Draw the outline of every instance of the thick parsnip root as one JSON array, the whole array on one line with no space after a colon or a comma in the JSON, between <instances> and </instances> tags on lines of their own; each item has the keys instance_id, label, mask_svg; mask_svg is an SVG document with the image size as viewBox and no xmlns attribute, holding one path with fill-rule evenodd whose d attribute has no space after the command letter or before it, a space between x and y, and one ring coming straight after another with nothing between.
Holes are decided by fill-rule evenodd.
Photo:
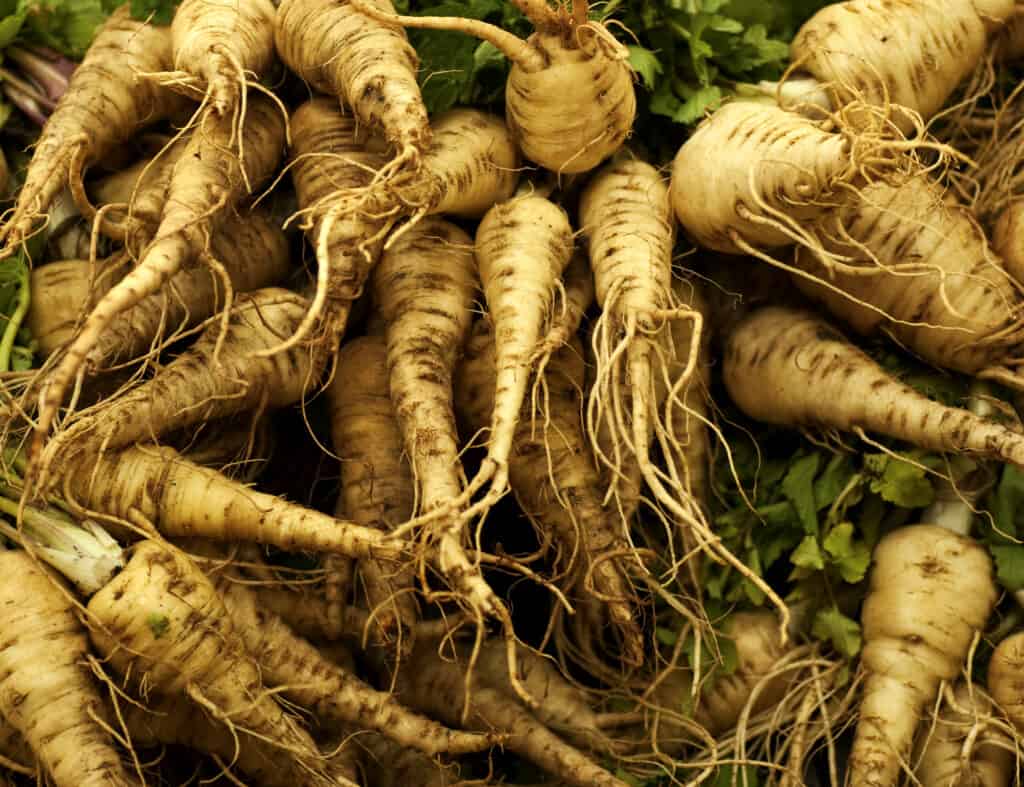
<instances>
[{"instance_id":1,"label":"thick parsnip root","mask_svg":"<svg viewBox=\"0 0 1024 787\"><path fill-rule=\"evenodd\" d=\"M0 713L31 747L47 775L57 787L128 787L139 782L125 770L108 730L115 729L86 662L89 654L88 639L66 591L58 586L59 580L44 570L23 550L0 551L0 663Z\"/></svg>"},{"instance_id":2,"label":"thick parsnip root","mask_svg":"<svg viewBox=\"0 0 1024 787\"><path fill-rule=\"evenodd\" d=\"M856 99L876 109L856 118L859 125L876 125L883 119L906 134L940 110L961 81L968 76L985 54L988 33L1013 13L1014 0L955 0L938 5L927 0L853 0L828 6L818 11L798 32L791 45L791 60L824 84L836 108Z\"/></svg>"},{"instance_id":3,"label":"thick parsnip root","mask_svg":"<svg viewBox=\"0 0 1024 787\"><path fill-rule=\"evenodd\" d=\"M797 242L814 243L804 229L805 224L823 213L857 183L862 171L852 137L827 130L822 124L762 101L737 100L724 105L705 120L679 150L672 165L671 198L677 219L692 239L708 249L733 254L785 246Z\"/></svg>"},{"instance_id":4,"label":"thick parsnip root","mask_svg":"<svg viewBox=\"0 0 1024 787\"><path fill-rule=\"evenodd\" d=\"M196 128L171 176L159 227L154 240L145 250L138 265L99 300L54 368L46 372L39 399L39 415L34 431L33 452L35 459L49 435L67 390L107 328L121 315L144 298L159 291L177 272L198 258L209 257L210 236L251 189L269 179L276 170L282 155L285 138L284 121L277 106L265 97L255 95L250 102L241 128L237 130L248 141L244 165L230 149L236 130L230 117Z\"/></svg>"},{"instance_id":5,"label":"thick parsnip root","mask_svg":"<svg viewBox=\"0 0 1024 787\"><path fill-rule=\"evenodd\" d=\"M992 563L986 547L941 527L926 524L904 527L886 536L875 547L868 594L862 612L864 645L860 661L866 674L854 744L849 761L849 783L854 787L895 787L909 755L921 715L938 694L940 682L954 680L962 670L971 644L988 620L998 597Z\"/></svg>"},{"instance_id":6,"label":"thick parsnip root","mask_svg":"<svg viewBox=\"0 0 1024 787\"><path fill-rule=\"evenodd\" d=\"M103 333L90 353L87 371L91 373L134 360L151 350L154 340L170 341L184 331L218 312L224 305L224 288L218 274L206 268L196 267L181 271L170 279L162 290L141 300ZM102 266L94 286L90 287L91 269L85 261L61 261L34 268L32 274L33 299L27 320L42 355L51 355L71 338L78 320L93 298L108 291L126 271L125 267ZM264 211L247 212L227 219L211 238L211 254L221 263L235 293L244 293L273 285L285 278L289 265L287 238ZM40 295L61 301L47 303Z\"/></svg>"},{"instance_id":7,"label":"thick parsnip root","mask_svg":"<svg viewBox=\"0 0 1024 787\"><path fill-rule=\"evenodd\" d=\"M346 343L339 353L336 373L328 391L333 445L341 460L341 487L336 512L364 526L387 533L409 519L413 512L415 487L409 464L403 453L403 440L389 393L386 343L381 337L365 337ZM411 566L368 559L359 562L360 584L368 606L373 613L372 636L379 643L397 647L402 653L411 649L413 627L419 615L414 592L414 573ZM343 603L329 594L329 620L337 632L342 628ZM343 592L337 576L338 565L328 564L328 593L336 597Z\"/></svg>"},{"instance_id":8,"label":"thick parsnip root","mask_svg":"<svg viewBox=\"0 0 1024 787\"><path fill-rule=\"evenodd\" d=\"M1018 632L1003 639L995 649L989 663L987 681L988 688L994 700L1019 731L1024 732L1024 632Z\"/></svg>"},{"instance_id":9,"label":"thick parsnip root","mask_svg":"<svg viewBox=\"0 0 1024 787\"><path fill-rule=\"evenodd\" d=\"M359 736L360 745L366 749L365 766L367 773L367 787L454 787L461 782L456 768L443 766L413 749L402 747L381 735L366 733Z\"/></svg>"},{"instance_id":10,"label":"thick parsnip root","mask_svg":"<svg viewBox=\"0 0 1024 787\"><path fill-rule=\"evenodd\" d=\"M428 540L438 545L443 561L457 555L455 566L469 564L462 552L459 498L464 498L465 479L453 409L453 376L457 358L466 342L478 287L472 239L456 226L442 219L429 219L408 232L384 256L374 274L374 296L386 324L390 395L410 460L420 514L445 508L447 516L428 532ZM456 590L470 596L467 600L478 613L500 608L500 602L477 572L467 573L460 570L455 580Z\"/></svg>"},{"instance_id":11,"label":"thick parsnip root","mask_svg":"<svg viewBox=\"0 0 1024 787\"><path fill-rule=\"evenodd\" d=\"M170 29L133 21L127 3L112 14L97 34L84 59L72 76L68 87L46 125L37 143L13 212L4 222L0 236L5 248L12 249L30 235L37 220L43 217L57 196L74 177L80 180L82 167L102 159L128 140L144 125L157 122L176 112L185 103L158 86L136 81L137 72L165 69L172 62Z\"/></svg>"},{"instance_id":12,"label":"thick parsnip root","mask_svg":"<svg viewBox=\"0 0 1024 787\"><path fill-rule=\"evenodd\" d=\"M1024 298L1021 289L986 242L985 234L966 208L960 205L926 174L892 184L878 183L865 187L860 193L823 217L817 224L817 232L824 240L825 255L819 256L808 248L799 249L795 265L808 275L794 275L794 283L862 334L886 333L928 361L949 369L982 376L998 373L1024 336Z\"/></svg>"},{"instance_id":13,"label":"thick parsnip root","mask_svg":"<svg viewBox=\"0 0 1024 787\"><path fill-rule=\"evenodd\" d=\"M354 7L382 22L409 27L463 32L481 38L501 50L512 63L505 94L507 122L526 157L548 169L563 174L588 172L618 150L631 132L636 113L636 99L627 50L602 23L589 20L586 0L574 1L572 14L564 7L555 10L545 3L527 3L525 10L536 31L526 42L495 26L475 20L452 17L398 16L384 10L382 0L349 0Z\"/></svg>"},{"instance_id":14,"label":"thick parsnip root","mask_svg":"<svg viewBox=\"0 0 1024 787\"><path fill-rule=\"evenodd\" d=\"M256 597L227 575L216 582L225 604L250 653L260 666L265 682L281 687L285 697L310 710L323 722L352 724L358 729L374 730L404 746L416 749L429 755L470 753L487 749L497 741L491 736L450 730L405 708L389 693L375 690L352 674L325 658L318 649L294 633L280 617L258 607Z\"/></svg>"},{"instance_id":15,"label":"thick parsnip root","mask_svg":"<svg viewBox=\"0 0 1024 787\"><path fill-rule=\"evenodd\" d=\"M960 682L944 697L942 706L934 720L923 722L918 737L914 774L920 784L947 787L1008 787L1011 783L1015 759L1010 739L992 723L994 719L992 702L976 687Z\"/></svg>"},{"instance_id":16,"label":"thick parsnip root","mask_svg":"<svg viewBox=\"0 0 1024 787\"><path fill-rule=\"evenodd\" d=\"M965 410L948 407L929 399L896 379L814 313L785 307L766 307L752 313L738 324L725 342L723 376L731 398L747 415L758 420L786 426L877 432L930 450L958 452L1006 461L1024 467L1024 436Z\"/></svg>"},{"instance_id":17,"label":"thick parsnip root","mask_svg":"<svg viewBox=\"0 0 1024 787\"><path fill-rule=\"evenodd\" d=\"M204 537L213 540L268 544L287 550L334 553L354 557L396 557L401 545L387 539L386 534L353 522L345 522L233 481L214 470L191 463L169 447L137 446L121 452L110 452L83 462L70 462L62 468L64 498L87 509L129 521L139 513L166 537Z\"/></svg>"},{"instance_id":18,"label":"thick parsnip root","mask_svg":"<svg viewBox=\"0 0 1024 787\"><path fill-rule=\"evenodd\" d=\"M323 758L312 739L264 688L258 666L249 655L212 583L184 554L168 546L148 541L139 543L125 569L90 600L87 608L93 622L92 642L115 671L146 690L169 696L186 695L237 736L254 736L295 760L312 786L332 783L324 772Z\"/></svg>"},{"instance_id":19,"label":"thick parsnip root","mask_svg":"<svg viewBox=\"0 0 1024 787\"><path fill-rule=\"evenodd\" d=\"M470 697L470 713L466 726L471 729L499 732L507 736L505 747L537 765L562 782L579 787L626 787L625 783L593 762L582 752L566 743L553 733L536 717L518 704L513 693L491 688L477 688ZM464 674L465 664L439 657L436 643L425 643L417 647L409 660L403 662L397 680L398 698L411 706L436 716L451 725L460 725L461 710L467 698Z\"/></svg>"},{"instance_id":20,"label":"thick parsnip root","mask_svg":"<svg viewBox=\"0 0 1024 787\"><path fill-rule=\"evenodd\" d=\"M600 607L597 624L586 631L589 637L598 640L594 652L603 651L601 627L610 624L618 641L622 662L637 665L643 658L643 641L627 569L629 545L601 506L599 477L587 457L588 449L581 419L584 369L579 341L573 341L552 355L544 377L545 394L543 411L535 413L531 404L525 403L516 428L509 464L510 485L525 513L533 520L544 537L554 540L556 552L555 568L575 577L574 601L594 600ZM487 429L494 406L496 357L494 336L486 322L479 322L469 343L456 384L458 412L469 433Z\"/></svg>"},{"instance_id":21,"label":"thick parsnip root","mask_svg":"<svg viewBox=\"0 0 1024 787\"><path fill-rule=\"evenodd\" d=\"M116 448L151 439L184 427L241 412L283 407L299 401L316 384L326 357L303 346L266 358L252 357L258 351L269 348L291 335L307 310L309 301L293 293L273 287L239 297L230 314L230 322L215 364L215 352L222 333L218 324L211 325L190 349L165 366L153 378L115 398L78 414L73 422L49 443L39 463L38 486L45 488L55 462L87 461L102 448Z\"/></svg>"},{"instance_id":22,"label":"thick parsnip root","mask_svg":"<svg viewBox=\"0 0 1024 787\"><path fill-rule=\"evenodd\" d=\"M403 30L383 24L364 14L350 0L283 0L278 10L275 40L279 56L288 67L318 92L335 97L346 107L350 107L360 123L380 132L397 151L397 162L418 164L431 139L431 128L416 77L419 61ZM390 0L373 0L374 7L387 14L394 12Z\"/></svg>"},{"instance_id":23,"label":"thick parsnip root","mask_svg":"<svg viewBox=\"0 0 1024 787\"><path fill-rule=\"evenodd\" d=\"M376 262L387 225L381 216L355 211L338 213L334 208L338 192L365 188L384 164L383 151L369 142L360 142L356 120L343 114L335 101L318 97L301 105L291 117L291 170L304 230L316 250L318 269L316 296L308 314L290 341L301 339L319 320L323 327L318 336L330 353L334 352L346 327L351 306L361 293L371 268Z\"/></svg>"},{"instance_id":24,"label":"thick parsnip root","mask_svg":"<svg viewBox=\"0 0 1024 787\"><path fill-rule=\"evenodd\" d=\"M149 76L159 78L167 86L194 97L201 96L217 116L228 116L240 110L248 81L255 81L266 74L274 60L275 7L271 0L184 0L176 11L171 27L175 67L179 73Z\"/></svg>"}]
</instances>

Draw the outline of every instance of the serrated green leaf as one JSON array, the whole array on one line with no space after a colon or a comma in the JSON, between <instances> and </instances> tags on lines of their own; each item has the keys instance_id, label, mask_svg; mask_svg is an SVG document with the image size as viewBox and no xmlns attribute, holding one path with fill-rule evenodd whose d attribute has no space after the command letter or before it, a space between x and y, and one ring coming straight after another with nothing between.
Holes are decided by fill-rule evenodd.
<instances>
[{"instance_id":1,"label":"serrated green leaf","mask_svg":"<svg viewBox=\"0 0 1024 787\"><path fill-rule=\"evenodd\" d=\"M813 453L794 462L782 482L782 490L784 495L792 504L806 533L817 534L818 530L817 509L815 498L814 481L821 462L821 454Z\"/></svg>"},{"instance_id":2,"label":"serrated green leaf","mask_svg":"<svg viewBox=\"0 0 1024 787\"><path fill-rule=\"evenodd\" d=\"M918 457L915 456L916 464L893 457L887 454L869 454L864 457L865 469L873 476L870 481L870 488L885 500L903 508L918 508L930 505L934 498L934 489Z\"/></svg>"},{"instance_id":3,"label":"serrated green leaf","mask_svg":"<svg viewBox=\"0 0 1024 787\"><path fill-rule=\"evenodd\" d=\"M997 578L1000 584L1012 593L1024 588L1024 545L989 545L997 568Z\"/></svg>"},{"instance_id":4,"label":"serrated green leaf","mask_svg":"<svg viewBox=\"0 0 1024 787\"><path fill-rule=\"evenodd\" d=\"M821 640L830 642L839 653L849 658L853 658L860 651L862 640L861 630L858 623L842 614L835 606L817 611L812 627L812 635Z\"/></svg>"},{"instance_id":5,"label":"serrated green leaf","mask_svg":"<svg viewBox=\"0 0 1024 787\"><path fill-rule=\"evenodd\" d=\"M635 45L628 46L630 67L640 76L643 85L649 90L653 90L656 84L658 75L662 74L663 68L657 57L651 50Z\"/></svg>"},{"instance_id":6,"label":"serrated green leaf","mask_svg":"<svg viewBox=\"0 0 1024 787\"><path fill-rule=\"evenodd\" d=\"M844 522L833 528L823 541L823 547L839 570L840 574L845 581L852 584L859 582L864 578L871 560L871 550L865 543L854 539L854 527L852 523Z\"/></svg>"},{"instance_id":7,"label":"serrated green leaf","mask_svg":"<svg viewBox=\"0 0 1024 787\"><path fill-rule=\"evenodd\" d=\"M823 570L825 566L824 559L822 554L816 537L812 535L807 535L800 543L796 550L790 556L791 562L795 565L804 568L818 570Z\"/></svg>"},{"instance_id":8,"label":"serrated green leaf","mask_svg":"<svg viewBox=\"0 0 1024 787\"><path fill-rule=\"evenodd\" d=\"M831 458L825 468L814 482L814 498L816 507L819 511L831 505L847 487L850 482L857 474L853 461L847 455L837 454Z\"/></svg>"}]
</instances>

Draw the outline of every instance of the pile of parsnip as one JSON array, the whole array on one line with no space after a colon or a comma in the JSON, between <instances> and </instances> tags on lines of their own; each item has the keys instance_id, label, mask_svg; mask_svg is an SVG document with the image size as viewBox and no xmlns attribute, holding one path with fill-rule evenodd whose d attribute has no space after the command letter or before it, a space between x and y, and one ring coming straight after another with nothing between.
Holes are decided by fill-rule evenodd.
<instances>
[{"instance_id":1,"label":"pile of parsnip","mask_svg":"<svg viewBox=\"0 0 1024 787\"><path fill-rule=\"evenodd\" d=\"M630 34L584 1L512 0L536 30L526 41L480 19L398 15L388 0L182 0L169 27L116 10L99 30L39 137L15 200L0 221L0 266L29 258L31 282L0 330L0 360L27 329L40 366L0 379L0 783L81 787L171 784L430 786L480 783L618 787L667 784L988 787L1021 785L1024 730L1024 552L1004 501L1024 460L1024 427L1013 406L1024 389L1024 110L1012 64L1024 55L1024 4L1006 0L846 0L814 13L791 43L791 68L778 83L740 84L663 163L643 151ZM428 115L408 28L449 31L487 41L510 62L504 116L473 106ZM779 464L771 444L748 455L729 436L757 424L835 457ZM960 382L963 395L942 398L899 372L885 352Z\"/></svg>"}]
</instances>

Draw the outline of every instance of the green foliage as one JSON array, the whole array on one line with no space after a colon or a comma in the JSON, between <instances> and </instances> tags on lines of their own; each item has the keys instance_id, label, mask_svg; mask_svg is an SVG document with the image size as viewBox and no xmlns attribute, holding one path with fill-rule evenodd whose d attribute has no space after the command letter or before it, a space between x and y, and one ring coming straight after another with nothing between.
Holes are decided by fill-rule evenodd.
<instances>
[{"instance_id":1,"label":"green foliage","mask_svg":"<svg viewBox=\"0 0 1024 787\"><path fill-rule=\"evenodd\" d=\"M116 6L108 0L0 0L0 49L5 48L16 40L48 46L70 57L78 59L85 53L97 29Z\"/></svg>"},{"instance_id":2,"label":"green foliage","mask_svg":"<svg viewBox=\"0 0 1024 787\"><path fill-rule=\"evenodd\" d=\"M166 25L170 23L180 0L130 0L131 17L138 20L150 20L153 24Z\"/></svg>"},{"instance_id":3,"label":"green foliage","mask_svg":"<svg viewBox=\"0 0 1024 787\"><path fill-rule=\"evenodd\" d=\"M999 481L989 496L987 507L990 516L983 519L983 535L990 548L996 565L998 582L1011 592L1024 589L1024 544L1020 543L1024 538L1024 472L1007 464L1002 470Z\"/></svg>"}]
</instances>

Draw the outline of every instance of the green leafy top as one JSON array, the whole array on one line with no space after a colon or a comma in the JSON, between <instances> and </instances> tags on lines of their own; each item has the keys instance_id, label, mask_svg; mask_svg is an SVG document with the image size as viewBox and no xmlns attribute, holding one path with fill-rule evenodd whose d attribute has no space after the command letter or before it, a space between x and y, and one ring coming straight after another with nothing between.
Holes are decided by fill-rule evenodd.
<instances>
[{"instance_id":1,"label":"green leafy top","mask_svg":"<svg viewBox=\"0 0 1024 787\"><path fill-rule=\"evenodd\" d=\"M78 59L85 53L97 29L120 3L113 0L0 0L0 49L5 48L16 40L50 47L70 57Z\"/></svg>"}]
</instances>

